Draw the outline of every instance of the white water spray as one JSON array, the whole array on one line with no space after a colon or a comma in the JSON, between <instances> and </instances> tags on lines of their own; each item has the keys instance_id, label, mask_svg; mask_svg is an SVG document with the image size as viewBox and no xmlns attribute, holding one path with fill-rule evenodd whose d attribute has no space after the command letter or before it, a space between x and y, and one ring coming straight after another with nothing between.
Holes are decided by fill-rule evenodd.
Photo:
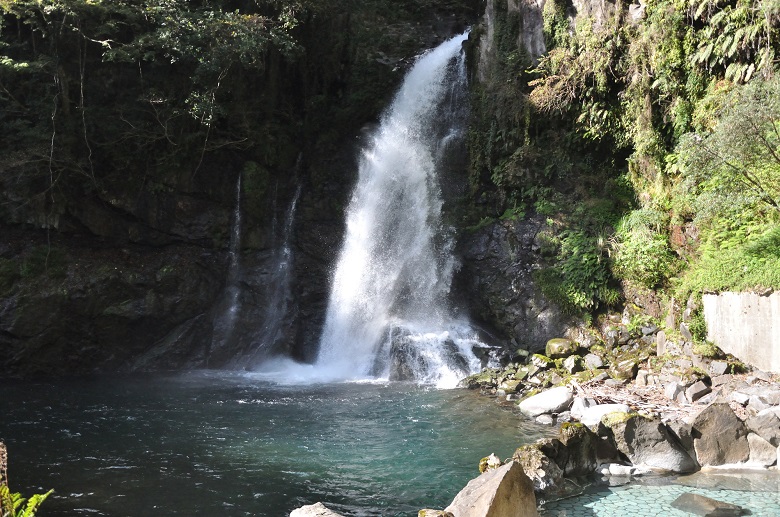
<instances>
[{"instance_id":1,"label":"white water spray","mask_svg":"<svg viewBox=\"0 0 780 517\"><path fill-rule=\"evenodd\" d=\"M334 379L352 379L378 377L452 386L462 377L478 369L480 364L471 350L479 344L468 325L455 320L446 304L455 263L452 255L452 240L441 221L442 203L437 173L449 144L462 128L447 102L457 88L465 88L465 65L461 47L468 34L463 34L448 41L420 57L410 71L367 148L363 150L358 179L347 213L346 235L333 278L327 314L316 367L319 372Z\"/></svg>"}]
</instances>

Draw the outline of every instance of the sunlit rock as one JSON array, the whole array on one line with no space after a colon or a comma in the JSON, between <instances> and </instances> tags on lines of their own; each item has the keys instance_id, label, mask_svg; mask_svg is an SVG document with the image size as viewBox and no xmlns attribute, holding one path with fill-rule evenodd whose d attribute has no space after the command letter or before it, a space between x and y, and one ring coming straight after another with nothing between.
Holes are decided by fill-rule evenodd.
<instances>
[{"instance_id":1,"label":"sunlit rock","mask_svg":"<svg viewBox=\"0 0 780 517\"><path fill-rule=\"evenodd\" d=\"M750 451L747 439L747 429L743 422L739 420L728 405L724 403L715 403L703 410L695 419L692 425L692 433L698 462L703 466L712 466L744 462L748 459Z\"/></svg>"},{"instance_id":2,"label":"sunlit rock","mask_svg":"<svg viewBox=\"0 0 780 517\"><path fill-rule=\"evenodd\" d=\"M329 509L322 503L320 502L311 505L303 506L292 511L289 517L343 517L343 516Z\"/></svg>"},{"instance_id":3,"label":"sunlit rock","mask_svg":"<svg viewBox=\"0 0 780 517\"><path fill-rule=\"evenodd\" d=\"M533 418L546 413L557 413L569 409L573 400L572 392L566 386L561 386L543 392L528 398L520 402L518 406L521 412L526 415Z\"/></svg>"},{"instance_id":4,"label":"sunlit rock","mask_svg":"<svg viewBox=\"0 0 780 517\"><path fill-rule=\"evenodd\" d=\"M467 486L457 494L454 500L445 510L452 513L456 517L534 517L538 516L535 497L532 483L518 462L513 461L497 469L488 471L469 482Z\"/></svg>"}]
</instances>

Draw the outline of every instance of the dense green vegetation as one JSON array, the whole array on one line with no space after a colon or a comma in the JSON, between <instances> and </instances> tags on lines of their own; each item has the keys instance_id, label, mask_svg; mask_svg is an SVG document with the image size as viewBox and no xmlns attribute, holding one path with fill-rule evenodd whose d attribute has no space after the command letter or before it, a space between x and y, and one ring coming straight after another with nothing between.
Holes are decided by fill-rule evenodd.
<instances>
[{"instance_id":1,"label":"dense green vegetation","mask_svg":"<svg viewBox=\"0 0 780 517\"><path fill-rule=\"evenodd\" d=\"M601 19L576 15L570 3L550 0L544 6L544 33L548 51L536 62L513 45L520 13L507 11L500 1L495 46L498 63L476 93L476 129L471 136L472 184L479 198L497 215L511 207L532 208L548 217L548 266L537 275L543 290L573 312L586 313L617 302L616 281L637 289L658 289L682 299L707 291L780 288L780 210L780 82L775 78L780 20L780 4L771 0L652 0L639 12L619 2Z\"/></svg>"}]
</instances>

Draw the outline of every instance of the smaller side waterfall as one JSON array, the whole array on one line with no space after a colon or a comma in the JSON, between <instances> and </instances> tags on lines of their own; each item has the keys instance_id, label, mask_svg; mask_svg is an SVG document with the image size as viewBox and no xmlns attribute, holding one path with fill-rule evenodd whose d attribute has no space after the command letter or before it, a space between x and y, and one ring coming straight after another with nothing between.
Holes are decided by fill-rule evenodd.
<instances>
[{"instance_id":1,"label":"smaller side waterfall","mask_svg":"<svg viewBox=\"0 0 780 517\"><path fill-rule=\"evenodd\" d=\"M299 184L287 209L284 214L283 223L280 229L275 209L272 225L273 245L273 251L268 263L265 300L265 311L258 331L252 338L252 345L246 357L241 360L245 368L253 370L273 353L276 344L280 342L284 336L284 327L290 304L292 300L291 285L293 273L293 254L292 243L295 215L301 191Z\"/></svg>"},{"instance_id":2,"label":"smaller side waterfall","mask_svg":"<svg viewBox=\"0 0 780 517\"><path fill-rule=\"evenodd\" d=\"M213 324L213 331L211 347L211 352L219 357L226 353L225 349L233 337L240 310L240 296L241 292L239 283L241 275L241 268L240 253L242 228L241 197L242 189L241 174L239 173L236 183L235 192L235 206L232 218L228 251L229 261L224 291L220 303L218 304Z\"/></svg>"}]
</instances>

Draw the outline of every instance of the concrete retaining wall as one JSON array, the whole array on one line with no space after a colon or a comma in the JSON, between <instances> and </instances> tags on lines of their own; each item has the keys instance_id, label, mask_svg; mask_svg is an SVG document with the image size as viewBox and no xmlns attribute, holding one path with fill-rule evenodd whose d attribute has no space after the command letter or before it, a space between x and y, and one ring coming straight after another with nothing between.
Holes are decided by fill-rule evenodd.
<instances>
[{"instance_id":1,"label":"concrete retaining wall","mask_svg":"<svg viewBox=\"0 0 780 517\"><path fill-rule=\"evenodd\" d=\"M716 295L712 294L703 294L703 305L708 333L708 339L716 344L725 352L730 353L744 362L767 372L780 373L780 291L764 296L748 292L742 293L727 292Z\"/></svg>"}]
</instances>

